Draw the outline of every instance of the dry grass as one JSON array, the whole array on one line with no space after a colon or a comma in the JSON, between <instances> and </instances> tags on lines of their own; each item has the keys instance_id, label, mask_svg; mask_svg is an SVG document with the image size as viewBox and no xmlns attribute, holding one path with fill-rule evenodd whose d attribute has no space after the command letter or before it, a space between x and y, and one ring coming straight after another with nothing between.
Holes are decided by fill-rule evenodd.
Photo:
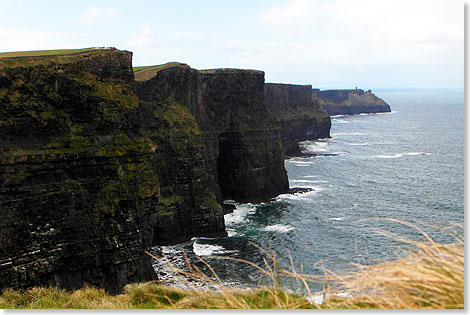
<instances>
[{"instance_id":1,"label":"dry grass","mask_svg":"<svg viewBox=\"0 0 470 315\"><path fill-rule=\"evenodd\" d=\"M183 66L187 66L186 65L178 62L168 62L168 63L160 65L147 66L143 66L133 67L136 82L137 81L143 81L148 80L152 78L156 75L158 71L171 67Z\"/></svg>"},{"instance_id":2,"label":"dry grass","mask_svg":"<svg viewBox=\"0 0 470 315\"><path fill-rule=\"evenodd\" d=\"M77 54L91 52L98 50L101 50L101 48L83 48L81 49L73 49L51 50L26 51L6 52L0 53L0 58L8 58L29 57L52 56L60 55L64 55Z\"/></svg>"},{"instance_id":3,"label":"dry grass","mask_svg":"<svg viewBox=\"0 0 470 315\"><path fill-rule=\"evenodd\" d=\"M454 236L456 242L452 244L442 244L436 243L419 227L399 220L387 219L389 221L404 224L416 229L426 238L426 242L419 242L395 235L389 232L380 230L381 233L414 246L413 250L407 250L406 258L398 259L394 261L381 263L377 265L355 265L355 270L341 275L330 274L331 280L339 283L337 290L350 293L353 297L347 298L337 298L330 294L324 306L328 308L370 308L393 309L409 309L428 308L445 309L464 308L464 240L463 235L458 233L454 230L448 232Z\"/></svg>"},{"instance_id":4,"label":"dry grass","mask_svg":"<svg viewBox=\"0 0 470 315\"><path fill-rule=\"evenodd\" d=\"M451 244L437 244L417 226L397 220L389 219L389 221L407 225L420 231L425 237L427 241L419 242L394 235L386 231L379 232L414 246L414 250L409 250L406 257L374 265L363 265L355 264L351 270L338 273L326 270L324 276L305 275L296 271L294 267L289 270L279 268L275 254L259 248L265 254L264 266L258 266L250 262L242 261L253 266L270 281L270 286L253 289L236 289L225 287L214 272L211 278L194 265L187 263L187 270L180 270L168 264L169 270L186 278L188 287L195 283L201 284L199 289L181 289L165 286L152 282L126 285L124 294L113 296L107 295L102 289L86 288L72 292L68 292L54 288L33 288L25 291L5 290L0 298L0 308L150 308L203 309L207 308L228 309L251 309L255 308L295 309L299 308L344 309L364 308L395 309L437 308L445 309L464 308L464 237L456 232L450 231L455 237L455 242ZM286 277L293 283L297 283L303 294L292 293L285 284ZM321 283L327 288L321 292L311 292L312 283ZM342 292L348 292L347 297L337 295ZM320 297L321 302L314 303ZM213 269L206 263L207 268Z\"/></svg>"}]
</instances>

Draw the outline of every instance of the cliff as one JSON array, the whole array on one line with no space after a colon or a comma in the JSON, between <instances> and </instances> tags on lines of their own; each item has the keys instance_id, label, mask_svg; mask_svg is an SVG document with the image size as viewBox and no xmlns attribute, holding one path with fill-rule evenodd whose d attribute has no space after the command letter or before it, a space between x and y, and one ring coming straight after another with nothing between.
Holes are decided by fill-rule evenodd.
<instances>
[{"instance_id":1,"label":"cliff","mask_svg":"<svg viewBox=\"0 0 470 315\"><path fill-rule=\"evenodd\" d=\"M49 284L71 289L78 288L88 284L104 287L111 292L117 292L126 282L153 279L154 275L149 258L142 253L152 242L157 219L154 209L159 195L159 178L152 165L152 142L138 133L138 100L133 84L130 51L105 50L74 56L58 56L39 58L0 59L0 205L2 216L0 227L0 288L11 287L15 288Z\"/></svg>"},{"instance_id":2,"label":"cliff","mask_svg":"<svg viewBox=\"0 0 470 315\"><path fill-rule=\"evenodd\" d=\"M264 97L264 73L259 71L226 69L199 71L181 63L148 68L135 82L132 67L132 53L113 49L100 49L73 54L36 57L0 58L0 206L2 217L0 224L0 289L50 285L71 289L92 285L105 288L110 293L120 292L126 283L151 280L156 277L149 257L143 252L152 246L177 243L198 236L214 237L226 235L221 201L228 199L253 202L267 199L289 190L278 128L269 117Z\"/></svg>"},{"instance_id":3,"label":"cliff","mask_svg":"<svg viewBox=\"0 0 470 315\"><path fill-rule=\"evenodd\" d=\"M252 202L263 201L288 191L288 179L284 166L279 131L270 117L265 103L264 90L264 73L260 71L233 69L195 70L186 65L174 63L150 68L137 74L139 94L152 94L161 100L169 96L190 111L195 118L200 128L204 144L204 157L209 186L219 202L228 199L244 202Z\"/></svg>"},{"instance_id":4,"label":"cliff","mask_svg":"<svg viewBox=\"0 0 470 315\"><path fill-rule=\"evenodd\" d=\"M156 277L149 258L143 251L154 245L173 243L197 236L225 236L222 210L214 195L203 183L208 179L200 157L204 149L197 123L187 109L171 101L158 104L139 99L136 92L130 52L108 49L74 55L52 56L37 58L0 59L0 205L2 216L0 227L0 289L7 287L19 288L40 285L54 285L62 288L73 289L89 284L101 287L112 293L118 293L126 283L151 280Z\"/></svg>"},{"instance_id":5,"label":"cliff","mask_svg":"<svg viewBox=\"0 0 470 315\"><path fill-rule=\"evenodd\" d=\"M391 110L389 105L383 100L375 95L369 90L366 92L361 89L347 89L345 90L326 90L318 92L320 105L331 115L351 115L363 113L391 112ZM314 89L314 94L317 93Z\"/></svg>"},{"instance_id":6,"label":"cliff","mask_svg":"<svg viewBox=\"0 0 470 315\"><path fill-rule=\"evenodd\" d=\"M293 156L301 154L298 143L306 140L316 140L320 138L329 138L330 134L331 122L328 113L319 106L318 94L312 94L312 85L300 85L282 84L266 83L265 87L266 103L272 116L279 126L283 147L286 155Z\"/></svg>"},{"instance_id":7,"label":"cliff","mask_svg":"<svg viewBox=\"0 0 470 315\"><path fill-rule=\"evenodd\" d=\"M209 237L226 236L222 208L218 201L214 183L213 175L207 168L206 139L204 134L193 115L185 105L192 94L197 93L196 78L195 70L186 65L180 65L163 72L156 71L159 75L148 80L141 80L140 75L136 77L136 88L140 103L139 112L142 130L156 145L155 150L156 157L154 166L160 179L160 198L158 204L159 219L156 240L157 245L173 244L190 239L195 236L205 236Z\"/></svg>"}]
</instances>

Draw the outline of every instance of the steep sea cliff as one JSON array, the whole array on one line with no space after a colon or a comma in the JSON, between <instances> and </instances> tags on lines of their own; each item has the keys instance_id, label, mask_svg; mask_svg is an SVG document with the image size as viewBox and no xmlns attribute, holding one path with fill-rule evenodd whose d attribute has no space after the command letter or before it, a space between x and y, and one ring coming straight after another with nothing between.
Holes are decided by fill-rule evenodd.
<instances>
[{"instance_id":1,"label":"steep sea cliff","mask_svg":"<svg viewBox=\"0 0 470 315\"><path fill-rule=\"evenodd\" d=\"M113 49L100 49L78 54L41 57L0 59L0 203L2 214L0 229L0 289L7 287L19 288L40 285L52 285L69 289L90 285L102 287L113 293L120 292L126 283L154 279L156 275L144 251L152 246L178 243L199 236L213 237L226 235L221 202L226 199L247 202L266 200L289 190L279 129L269 113L265 101L263 71L224 69L198 71L180 63L152 68L147 77L134 79L132 68L132 53Z\"/></svg>"},{"instance_id":2,"label":"steep sea cliff","mask_svg":"<svg viewBox=\"0 0 470 315\"><path fill-rule=\"evenodd\" d=\"M312 94L312 85L297 85L287 84L265 83L266 103L273 118L279 126L284 150L287 156L294 156L302 154L297 142L309 140L316 140L322 138L330 138L331 121L328 113L320 106L319 102L318 95Z\"/></svg>"},{"instance_id":3,"label":"steep sea cliff","mask_svg":"<svg viewBox=\"0 0 470 315\"><path fill-rule=\"evenodd\" d=\"M365 113L391 112L391 110L389 105L382 99L373 94L370 90L366 91L355 88L357 89L333 90L313 90L314 96L317 96L322 108L327 111L329 115L351 115Z\"/></svg>"}]
</instances>

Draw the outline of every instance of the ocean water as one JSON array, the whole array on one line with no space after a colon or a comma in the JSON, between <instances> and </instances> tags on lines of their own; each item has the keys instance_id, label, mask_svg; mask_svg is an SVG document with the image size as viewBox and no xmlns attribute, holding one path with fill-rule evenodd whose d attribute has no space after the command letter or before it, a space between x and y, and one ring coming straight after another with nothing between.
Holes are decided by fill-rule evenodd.
<instances>
[{"instance_id":1,"label":"ocean water","mask_svg":"<svg viewBox=\"0 0 470 315\"><path fill-rule=\"evenodd\" d=\"M376 231L381 229L416 240L425 238L420 232L404 224L384 220L390 218L417 224L437 242L453 242L451 234L434 227L448 228L464 222L464 92L457 90L375 90L375 94L391 105L392 113L332 116L331 138L301 143L304 150L318 156L293 158L285 161L291 187L310 187L312 192L293 195L280 195L273 201L260 204L237 204L234 212L225 216L228 237L212 239L197 238L183 244L154 248L154 252L163 252L176 267L184 268L183 250L188 260L206 271L205 265L198 261L199 256L209 263L226 285L242 287L253 286L263 280L259 273L248 264L212 257L217 256L240 258L263 266L265 256L259 247L271 253L275 252L281 266L291 268L290 257L298 271L302 267L305 273L322 275L325 267L334 270L350 267L352 262L371 263L399 257L407 245ZM161 274L161 279L176 283L171 274ZM156 264L156 270L162 267Z\"/></svg>"}]
</instances>

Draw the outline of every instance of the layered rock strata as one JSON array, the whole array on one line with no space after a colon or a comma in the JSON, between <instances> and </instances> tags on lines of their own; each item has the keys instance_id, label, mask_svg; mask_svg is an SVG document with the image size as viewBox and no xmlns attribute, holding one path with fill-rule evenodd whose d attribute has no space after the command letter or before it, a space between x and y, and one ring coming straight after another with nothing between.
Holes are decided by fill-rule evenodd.
<instances>
[{"instance_id":1,"label":"layered rock strata","mask_svg":"<svg viewBox=\"0 0 470 315\"><path fill-rule=\"evenodd\" d=\"M270 118L264 99L264 73L259 71L226 69L198 71L185 65L167 65L154 70L145 80L135 81L131 63L132 53L112 48L73 55L63 55L35 58L0 59L0 245L0 288L22 288L40 285L52 285L73 290L88 285L100 286L112 293L120 292L126 283L154 279L156 275L145 250L156 245L173 244L198 236L226 236L221 200L254 201L265 200L288 190L287 174L284 168L279 130Z\"/></svg>"},{"instance_id":2,"label":"layered rock strata","mask_svg":"<svg viewBox=\"0 0 470 315\"><path fill-rule=\"evenodd\" d=\"M171 101L161 104L139 99L136 92L130 52L109 49L76 55L0 60L0 212L0 289L50 285L71 289L92 285L102 287L112 293L120 292L126 283L154 279L156 275L145 250L154 245L173 243L197 236L225 236L222 209L206 184L207 174L201 157L205 148L196 121L187 109Z\"/></svg>"},{"instance_id":3,"label":"layered rock strata","mask_svg":"<svg viewBox=\"0 0 470 315\"><path fill-rule=\"evenodd\" d=\"M316 140L322 138L329 138L330 134L331 122L328 113L319 106L318 94L312 94L312 85L298 85L284 84L266 83L265 87L266 103L272 116L279 125L284 151L287 156L294 156L302 154L297 143L306 140Z\"/></svg>"},{"instance_id":4,"label":"layered rock strata","mask_svg":"<svg viewBox=\"0 0 470 315\"><path fill-rule=\"evenodd\" d=\"M158 219L155 210L159 192L159 179L152 165L152 142L138 133L138 99L134 91L131 63L132 54L124 51L110 50L75 56L59 56L43 58L22 58L11 60L0 60L0 209L2 219L0 223L0 288L11 287L15 288L49 284L71 289L79 288L87 284L100 286L111 292L116 292L130 281L139 281L155 278L149 258L142 253L153 241L154 229Z\"/></svg>"},{"instance_id":5,"label":"layered rock strata","mask_svg":"<svg viewBox=\"0 0 470 315\"><path fill-rule=\"evenodd\" d=\"M234 69L196 70L184 64L169 64L147 70L152 71L151 75L142 75L143 79L138 84L139 94L152 94L161 99L169 96L190 110L202 131L205 145L205 167L209 176L209 185L219 201L230 199L242 202L252 202L263 201L288 191L288 183L287 174L283 164L283 156L280 140L279 130L269 115L264 98L264 72L260 71Z\"/></svg>"},{"instance_id":6,"label":"layered rock strata","mask_svg":"<svg viewBox=\"0 0 470 315\"><path fill-rule=\"evenodd\" d=\"M365 91L361 89L346 89L344 90L326 90L320 91L314 90L313 95L318 94L320 103L323 109L324 109L331 115L351 115L363 113L367 113L390 112L391 110L389 105L383 100L372 93L371 90Z\"/></svg>"}]
</instances>

